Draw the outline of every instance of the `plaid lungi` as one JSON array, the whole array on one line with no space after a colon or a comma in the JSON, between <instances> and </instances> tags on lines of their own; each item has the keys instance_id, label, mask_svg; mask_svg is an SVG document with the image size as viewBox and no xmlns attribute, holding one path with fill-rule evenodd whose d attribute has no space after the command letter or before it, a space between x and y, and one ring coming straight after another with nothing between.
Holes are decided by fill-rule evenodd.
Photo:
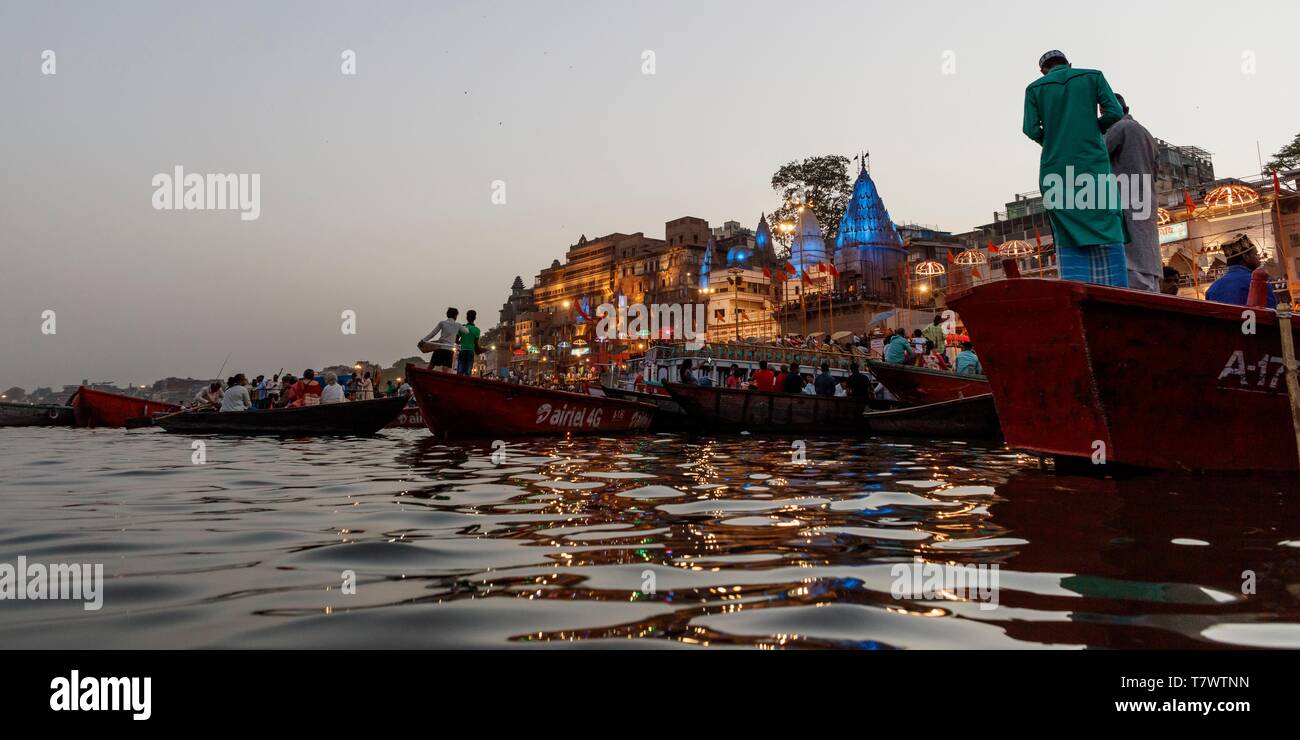
<instances>
[{"instance_id":1,"label":"plaid lungi","mask_svg":"<svg viewBox=\"0 0 1300 740\"><path fill-rule=\"evenodd\" d=\"M1121 242L1073 247L1057 245L1059 274L1062 280L1067 280L1120 287L1128 287L1127 264L1124 246Z\"/></svg>"}]
</instances>

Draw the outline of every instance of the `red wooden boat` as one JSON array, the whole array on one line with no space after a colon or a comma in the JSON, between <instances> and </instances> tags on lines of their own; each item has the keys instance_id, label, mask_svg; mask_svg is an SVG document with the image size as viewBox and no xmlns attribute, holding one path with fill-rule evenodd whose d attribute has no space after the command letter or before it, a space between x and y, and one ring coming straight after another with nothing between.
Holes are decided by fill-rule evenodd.
<instances>
[{"instance_id":1,"label":"red wooden boat","mask_svg":"<svg viewBox=\"0 0 1300 740\"><path fill-rule=\"evenodd\" d=\"M440 436L481 437L563 434L603 434L644 431L649 429L657 408L650 404L555 390L430 370L407 365L406 380L412 387L422 416L431 432Z\"/></svg>"},{"instance_id":2,"label":"red wooden boat","mask_svg":"<svg viewBox=\"0 0 1300 740\"><path fill-rule=\"evenodd\" d=\"M903 403L911 405L927 404L954 400L990 393L988 378L982 375L959 375L955 373L908 365L904 365L868 360L869 369L888 390Z\"/></svg>"},{"instance_id":3,"label":"red wooden boat","mask_svg":"<svg viewBox=\"0 0 1300 740\"><path fill-rule=\"evenodd\" d=\"M1284 379L1277 316L1273 310L1255 307L1255 333L1243 333L1244 307L1081 283L1038 279L1008 279L979 286L949 300L965 321L990 381L1006 442L1012 448L1092 462L1103 450L1106 463L1175 470L1298 470L1297 456Z\"/></svg>"},{"instance_id":4,"label":"red wooden boat","mask_svg":"<svg viewBox=\"0 0 1300 740\"><path fill-rule=\"evenodd\" d=\"M178 405L92 389L82 386L74 394L70 402L77 427L125 427L128 419L152 416L156 414L176 412L181 410Z\"/></svg>"}]
</instances>

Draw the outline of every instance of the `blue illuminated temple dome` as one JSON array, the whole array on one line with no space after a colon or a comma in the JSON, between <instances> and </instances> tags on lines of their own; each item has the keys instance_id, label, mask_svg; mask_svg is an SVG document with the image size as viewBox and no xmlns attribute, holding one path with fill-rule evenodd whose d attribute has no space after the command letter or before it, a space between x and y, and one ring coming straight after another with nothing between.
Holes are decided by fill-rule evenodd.
<instances>
[{"instance_id":1,"label":"blue illuminated temple dome","mask_svg":"<svg viewBox=\"0 0 1300 740\"><path fill-rule=\"evenodd\" d=\"M844 275L856 274L865 290L887 296L897 290L899 268L906 260L905 247L868 171L862 165L835 239L835 260L837 269Z\"/></svg>"}]
</instances>

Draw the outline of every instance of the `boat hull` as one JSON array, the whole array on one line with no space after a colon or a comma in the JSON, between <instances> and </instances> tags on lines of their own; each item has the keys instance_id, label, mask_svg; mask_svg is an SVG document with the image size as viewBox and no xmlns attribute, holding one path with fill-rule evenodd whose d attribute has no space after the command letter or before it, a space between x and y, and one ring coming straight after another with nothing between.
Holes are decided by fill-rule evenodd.
<instances>
[{"instance_id":1,"label":"boat hull","mask_svg":"<svg viewBox=\"0 0 1300 740\"><path fill-rule=\"evenodd\" d=\"M648 431L657 412L654 405L586 394L552 390L431 370L407 365L406 380L411 386L427 427L436 435L448 437L484 437L491 438L534 435L601 434Z\"/></svg>"},{"instance_id":2,"label":"boat hull","mask_svg":"<svg viewBox=\"0 0 1300 740\"><path fill-rule=\"evenodd\" d=\"M862 431L862 413L869 405L869 399L846 397L833 397L665 383L666 390L679 402L686 413L704 427L714 430L784 433L792 432Z\"/></svg>"},{"instance_id":3,"label":"boat hull","mask_svg":"<svg viewBox=\"0 0 1300 740\"><path fill-rule=\"evenodd\" d=\"M0 402L0 427L37 426L67 426L73 424L74 418L72 407L49 404L34 405L5 402Z\"/></svg>"},{"instance_id":4,"label":"boat hull","mask_svg":"<svg viewBox=\"0 0 1300 740\"><path fill-rule=\"evenodd\" d=\"M960 399L990 393L988 377L980 375L960 375L950 372L870 360L868 364L871 371L888 390L903 403L911 405L927 404Z\"/></svg>"},{"instance_id":5,"label":"boat hull","mask_svg":"<svg viewBox=\"0 0 1300 740\"><path fill-rule=\"evenodd\" d=\"M366 436L373 435L394 420L405 406L405 398L384 398L370 400L266 410L219 412L188 412L154 417L154 425L174 433L287 436Z\"/></svg>"},{"instance_id":6,"label":"boat hull","mask_svg":"<svg viewBox=\"0 0 1300 740\"><path fill-rule=\"evenodd\" d=\"M689 416L678 402L669 395L639 392L602 386L598 389L607 397L651 404L658 408L651 426L651 431L685 431L696 427L694 420Z\"/></svg>"},{"instance_id":7,"label":"boat hull","mask_svg":"<svg viewBox=\"0 0 1300 740\"><path fill-rule=\"evenodd\" d=\"M971 397L891 410L867 412L864 417L867 430L874 434L909 436L920 436L932 438L963 438L996 440L1002 436L992 393Z\"/></svg>"},{"instance_id":8,"label":"boat hull","mask_svg":"<svg viewBox=\"0 0 1300 740\"><path fill-rule=\"evenodd\" d=\"M128 419L151 416L161 413L172 413L180 410L179 406L172 404L90 389L82 386L74 395L71 401L76 425L83 427L126 427Z\"/></svg>"},{"instance_id":9,"label":"boat hull","mask_svg":"<svg viewBox=\"0 0 1300 740\"><path fill-rule=\"evenodd\" d=\"M968 327L990 380L1007 445L1034 453L1146 468L1199 471L1298 470L1297 456L1282 368L1278 320L1273 310L1254 307L1255 333L1243 333L1243 307L1080 283L1034 279L1012 279L985 284L950 300Z\"/></svg>"},{"instance_id":10,"label":"boat hull","mask_svg":"<svg viewBox=\"0 0 1300 740\"><path fill-rule=\"evenodd\" d=\"M418 406L411 398L409 402L402 410L393 421L388 424L388 428L425 428L425 423Z\"/></svg>"}]
</instances>

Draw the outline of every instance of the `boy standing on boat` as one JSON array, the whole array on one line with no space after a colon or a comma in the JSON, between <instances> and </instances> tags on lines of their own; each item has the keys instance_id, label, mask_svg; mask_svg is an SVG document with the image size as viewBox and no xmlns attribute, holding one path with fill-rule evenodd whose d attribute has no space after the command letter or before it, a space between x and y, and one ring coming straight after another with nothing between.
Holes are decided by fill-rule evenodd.
<instances>
[{"instance_id":1,"label":"boy standing on boat","mask_svg":"<svg viewBox=\"0 0 1300 740\"><path fill-rule=\"evenodd\" d=\"M457 373L461 375L471 375L475 356L478 350L478 341L482 331L475 325L476 315L476 310L468 310L467 315L467 323L461 327L458 337L459 347L459 353L457 357Z\"/></svg>"},{"instance_id":2,"label":"boy standing on boat","mask_svg":"<svg viewBox=\"0 0 1300 740\"><path fill-rule=\"evenodd\" d=\"M449 307L446 312L446 318L440 322L435 328L419 341L418 348L423 352L431 352L430 369L450 372L453 366L453 351L462 329L461 325L456 321L459 311L453 307Z\"/></svg>"},{"instance_id":3,"label":"boy standing on boat","mask_svg":"<svg viewBox=\"0 0 1300 740\"><path fill-rule=\"evenodd\" d=\"M1100 70L1073 69L1063 53L1054 49L1043 54L1039 61L1041 77L1025 89L1023 133L1042 146L1039 177L1044 207L1053 231L1061 279L1122 287L1128 286L1123 219L1110 193L1114 179L1103 133L1123 117L1123 111Z\"/></svg>"}]
</instances>

